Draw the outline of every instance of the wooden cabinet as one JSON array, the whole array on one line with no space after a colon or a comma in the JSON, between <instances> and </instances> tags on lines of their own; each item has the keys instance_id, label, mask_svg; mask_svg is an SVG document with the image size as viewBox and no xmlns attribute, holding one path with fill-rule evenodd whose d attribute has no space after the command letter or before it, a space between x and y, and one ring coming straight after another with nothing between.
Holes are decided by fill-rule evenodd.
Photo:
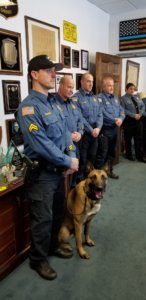
<instances>
[{"instance_id":1,"label":"wooden cabinet","mask_svg":"<svg viewBox=\"0 0 146 300\"><path fill-rule=\"evenodd\" d=\"M0 278L2 278L6 275L17 265L25 258L27 254L29 249L30 237L30 229L29 212L28 203L25 194L23 182L19 181L5 191L0 193Z\"/></svg>"}]
</instances>

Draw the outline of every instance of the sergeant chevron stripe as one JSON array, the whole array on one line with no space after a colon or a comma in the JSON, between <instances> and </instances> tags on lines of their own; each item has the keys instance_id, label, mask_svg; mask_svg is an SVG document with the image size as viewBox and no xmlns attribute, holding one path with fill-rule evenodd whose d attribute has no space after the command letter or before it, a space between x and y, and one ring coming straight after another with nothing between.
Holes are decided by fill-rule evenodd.
<instances>
[{"instance_id":1,"label":"sergeant chevron stripe","mask_svg":"<svg viewBox=\"0 0 146 300\"><path fill-rule=\"evenodd\" d=\"M32 123L30 124L28 130L29 128L29 132L32 132L32 130L38 131L38 126L35 124Z\"/></svg>"}]
</instances>

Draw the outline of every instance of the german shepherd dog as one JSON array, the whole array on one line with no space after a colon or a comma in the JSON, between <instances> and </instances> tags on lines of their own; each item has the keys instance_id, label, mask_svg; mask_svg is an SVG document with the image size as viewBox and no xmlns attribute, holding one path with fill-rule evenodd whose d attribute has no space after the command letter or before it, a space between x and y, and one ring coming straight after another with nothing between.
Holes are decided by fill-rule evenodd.
<instances>
[{"instance_id":1,"label":"german shepherd dog","mask_svg":"<svg viewBox=\"0 0 146 300\"><path fill-rule=\"evenodd\" d=\"M100 209L101 204L100 202L103 197L103 194L105 190L107 182L107 173L103 170L99 170L93 169L88 175L86 179L77 184L75 188L70 191L67 198L67 204L65 218L63 223L60 229L58 237L59 241L59 247L66 251L72 251L71 245L69 243L69 238L72 233L75 233L76 246L81 258L89 259L89 254L85 250L83 246L82 239L82 230L84 225L85 242L89 246L94 246L94 241L90 238L89 233L89 226L92 219L97 213Z\"/></svg>"}]
</instances>

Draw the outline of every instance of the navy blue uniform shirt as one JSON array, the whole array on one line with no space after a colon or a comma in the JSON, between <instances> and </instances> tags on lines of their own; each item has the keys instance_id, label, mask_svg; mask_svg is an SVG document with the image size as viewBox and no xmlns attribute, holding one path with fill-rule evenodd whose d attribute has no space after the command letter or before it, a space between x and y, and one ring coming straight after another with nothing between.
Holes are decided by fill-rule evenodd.
<instances>
[{"instance_id":1,"label":"navy blue uniform shirt","mask_svg":"<svg viewBox=\"0 0 146 300\"><path fill-rule=\"evenodd\" d=\"M62 109L50 93L48 98L47 95L40 93L34 90L32 90L29 95L25 98L19 106L18 111L18 120L24 139L24 150L25 154L29 157L33 159L37 159L42 158L47 160L57 166L64 166L68 168L71 166L71 157L76 157L75 151L76 151L75 147L71 139L70 133L67 129L65 118Z\"/></svg>"},{"instance_id":2,"label":"navy blue uniform shirt","mask_svg":"<svg viewBox=\"0 0 146 300\"><path fill-rule=\"evenodd\" d=\"M55 98L59 103L63 110L64 116L65 116L68 129L71 133L75 132L79 132L82 136L83 132L84 125L83 122L83 118L81 113L75 102L71 99L70 98L65 101L63 100L59 94L56 94Z\"/></svg>"},{"instance_id":3,"label":"navy blue uniform shirt","mask_svg":"<svg viewBox=\"0 0 146 300\"><path fill-rule=\"evenodd\" d=\"M109 94L102 92L98 95L98 99L102 99L103 118L103 125L108 127L112 127L116 126L115 122L115 118L119 118L123 121L125 117L124 110L122 106L120 104L116 96L112 94Z\"/></svg>"},{"instance_id":4,"label":"navy blue uniform shirt","mask_svg":"<svg viewBox=\"0 0 146 300\"><path fill-rule=\"evenodd\" d=\"M125 113L125 115L132 117L130 118L135 118L135 114L137 114L135 105L134 104L131 98L131 96L131 95L126 94L121 97L121 105L123 106ZM140 115L144 115L143 114L145 110L145 106L142 100L140 99L136 96L132 96L134 98L135 102L137 105L139 112Z\"/></svg>"},{"instance_id":5,"label":"navy blue uniform shirt","mask_svg":"<svg viewBox=\"0 0 146 300\"><path fill-rule=\"evenodd\" d=\"M92 133L93 129L92 125L94 125L94 129L96 127L101 129L103 122L102 106L102 102L100 98L99 100L92 92L88 93L86 92L81 88L80 87L79 91L74 94L73 100L76 101L80 109L84 119L84 123L85 129L87 132Z\"/></svg>"}]
</instances>

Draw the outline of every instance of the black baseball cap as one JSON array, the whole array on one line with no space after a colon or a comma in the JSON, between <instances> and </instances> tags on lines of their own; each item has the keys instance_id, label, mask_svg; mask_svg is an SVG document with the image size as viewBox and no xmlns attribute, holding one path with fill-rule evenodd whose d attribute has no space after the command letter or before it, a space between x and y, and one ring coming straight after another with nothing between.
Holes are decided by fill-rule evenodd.
<instances>
[{"instance_id":1,"label":"black baseball cap","mask_svg":"<svg viewBox=\"0 0 146 300\"><path fill-rule=\"evenodd\" d=\"M38 55L40 56L36 56L32 58L29 62L28 67L28 73L30 76L32 70L33 71L37 71L41 69L49 69L55 67L55 71L59 71L63 69L63 64L61 63L56 63L52 62L48 56L46 55Z\"/></svg>"}]
</instances>

